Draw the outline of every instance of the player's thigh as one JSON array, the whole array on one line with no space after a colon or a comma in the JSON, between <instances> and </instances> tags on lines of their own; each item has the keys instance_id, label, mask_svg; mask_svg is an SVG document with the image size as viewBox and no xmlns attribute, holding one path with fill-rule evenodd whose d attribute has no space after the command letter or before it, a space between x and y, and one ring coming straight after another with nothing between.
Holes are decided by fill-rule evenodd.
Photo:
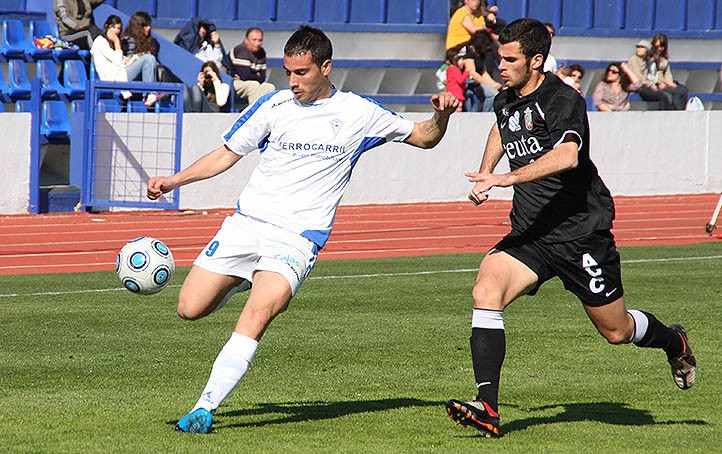
<instances>
[{"instance_id":1,"label":"player's thigh","mask_svg":"<svg viewBox=\"0 0 722 454\"><path fill-rule=\"evenodd\" d=\"M538 275L521 261L504 251L493 249L484 257L481 263L473 291L474 303L477 308L497 310L502 310L517 298L534 289L538 281Z\"/></svg>"},{"instance_id":2,"label":"player's thigh","mask_svg":"<svg viewBox=\"0 0 722 454\"><path fill-rule=\"evenodd\" d=\"M585 310L590 319L600 334L607 339L608 342L615 344L628 342L632 337L634 329L634 320L628 315L623 297L610 303L600 306L594 306L584 305Z\"/></svg>"},{"instance_id":3,"label":"player's thigh","mask_svg":"<svg viewBox=\"0 0 722 454\"><path fill-rule=\"evenodd\" d=\"M293 295L291 285L286 276L273 271L259 270L253 274L253 285L248 298L237 323L235 331L246 336L259 340L272 320L279 314L285 310Z\"/></svg>"},{"instance_id":4,"label":"player's thigh","mask_svg":"<svg viewBox=\"0 0 722 454\"><path fill-rule=\"evenodd\" d=\"M209 271L198 266L194 265L185 280L180 291L178 305L178 313L182 318L191 319L196 319L207 315L213 311L224 298L228 291L240 283L242 279L239 277L221 274Z\"/></svg>"}]
</instances>

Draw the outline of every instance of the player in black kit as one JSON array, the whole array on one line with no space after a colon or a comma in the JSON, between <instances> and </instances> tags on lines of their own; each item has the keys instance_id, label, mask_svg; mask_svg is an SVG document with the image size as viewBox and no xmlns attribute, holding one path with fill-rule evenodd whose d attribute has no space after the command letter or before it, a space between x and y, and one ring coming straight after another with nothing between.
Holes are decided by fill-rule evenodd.
<instances>
[{"instance_id":1,"label":"player in black kit","mask_svg":"<svg viewBox=\"0 0 722 454\"><path fill-rule=\"evenodd\" d=\"M508 25L499 37L500 70L506 89L496 96L494 105L497 121L490 131L479 171L466 174L474 186L468 197L475 205L483 204L491 187L515 187L510 217L512 229L482 260L473 290L474 307L472 319L471 352L477 391L477 398L469 402L450 400L446 405L447 412L457 424L473 426L487 436L499 437L498 393L500 372L505 355L504 308L520 296L534 293L546 281L557 275L567 289L578 297L597 330L611 344L633 343L640 347L662 348L666 353L676 385L683 390L692 387L695 378L696 362L683 327L679 325L666 326L649 313L625 309L620 260L611 231L614 209L613 200L589 156L589 128L584 98L551 73L544 73L542 69L551 44L548 31L542 23L532 19L520 19ZM504 154L509 159L511 172L492 173Z\"/></svg>"}]
</instances>

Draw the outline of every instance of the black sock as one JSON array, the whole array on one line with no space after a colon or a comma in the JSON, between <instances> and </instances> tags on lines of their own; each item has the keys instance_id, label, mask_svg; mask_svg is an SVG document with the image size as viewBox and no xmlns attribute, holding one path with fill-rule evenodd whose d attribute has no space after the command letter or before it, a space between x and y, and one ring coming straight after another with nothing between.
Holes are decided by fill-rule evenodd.
<instances>
[{"instance_id":1,"label":"black sock","mask_svg":"<svg viewBox=\"0 0 722 454\"><path fill-rule=\"evenodd\" d=\"M653 314L641 311L648 319L648 325L647 332L640 341L635 344L640 347L651 348L660 348L664 350L670 358L679 356L682 352L683 346L682 342L678 334L658 320Z\"/></svg>"},{"instance_id":2,"label":"black sock","mask_svg":"<svg viewBox=\"0 0 722 454\"><path fill-rule=\"evenodd\" d=\"M488 404L496 412L498 412L498 399L500 374L505 355L505 331L501 329L472 328L472 334L470 340L473 366L475 378L477 386L477 400L482 400Z\"/></svg>"}]
</instances>

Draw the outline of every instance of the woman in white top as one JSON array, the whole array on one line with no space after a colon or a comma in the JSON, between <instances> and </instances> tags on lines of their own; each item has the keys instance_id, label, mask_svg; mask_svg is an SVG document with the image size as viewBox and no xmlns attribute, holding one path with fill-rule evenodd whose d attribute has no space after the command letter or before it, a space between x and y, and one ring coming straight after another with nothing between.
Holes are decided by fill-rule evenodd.
<instances>
[{"instance_id":1,"label":"woman in white top","mask_svg":"<svg viewBox=\"0 0 722 454\"><path fill-rule=\"evenodd\" d=\"M110 15L105 22L103 33L95 39L90 50L96 70L100 79L106 81L125 82L135 80L140 80L144 82L157 82L157 62L154 56L149 53L140 56L136 55L125 57L121 48L120 37L122 29L122 21L117 15Z\"/></svg>"},{"instance_id":2,"label":"woman in white top","mask_svg":"<svg viewBox=\"0 0 722 454\"><path fill-rule=\"evenodd\" d=\"M218 66L212 61L206 61L201 67L198 77L198 82L194 86L185 86L184 99L184 111L189 112L218 112L225 109L224 108L228 102L231 86L221 81Z\"/></svg>"}]
</instances>

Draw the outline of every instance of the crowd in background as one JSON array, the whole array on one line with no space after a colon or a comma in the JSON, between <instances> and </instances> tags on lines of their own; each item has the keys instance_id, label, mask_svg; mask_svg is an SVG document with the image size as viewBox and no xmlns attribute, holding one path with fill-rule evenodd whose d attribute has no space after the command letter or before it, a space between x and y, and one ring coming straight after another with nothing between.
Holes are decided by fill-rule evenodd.
<instances>
[{"instance_id":1,"label":"crowd in background","mask_svg":"<svg viewBox=\"0 0 722 454\"><path fill-rule=\"evenodd\" d=\"M134 12L124 30L121 17L110 14L100 30L93 22L92 9L101 4L104 0L55 0L54 5L60 38L90 52L94 68L101 80L121 82L131 81L156 82L182 82L168 67L159 63L158 54L160 44L151 34L152 19L149 13L142 11ZM172 42L192 54L199 60L197 83L185 87L185 112L209 112L230 111L230 90L234 89L235 96L252 104L260 97L275 90L275 86L266 81L266 53L263 47L263 31L256 27L249 28L243 41L228 51L224 47L220 34L213 22L201 17L192 17L179 31ZM149 93L144 97L145 106L151 107L163 94ZM221 73L229 74L233 79L233 87L222 81ZM133 95L125 90L121 96L127 100Z\"/></svg>"},{"instance_id":2,"label":"crowd in background","mask_svg":"<svg viewBox=\"0 0 722 454\"><path fill-rule=\"evenodd\" d=\"M492 111L494 96L504 88L498 66L498 35L507 23L499 17L500 12L497 5L488 5L487 0L458 0L451 2L450 18L447 29L445 62L437 72L439 90L451 92L462 101L462 110L471 112ZM598 111L618 111L630 109L629 93L638 93L642 100L656 102L659 110L683 110L688 107L688 91L686 87L674 79L669 62L669 39L663 34L657 34L650 40L642 39L637 43L635 52L627 62L611 62L595 87L592 96L593 104ZM545 63L544 69L560 78L566 83L577 90L581 96L585 96L581 81L585 74L585 68L579 64L559 65L555 57L550 53ZM544 23L553 39L556 31L552 23Z\"/></svg>"},{"instance_id":3,"label":"crowd in background","mask_svg":"<svg viewBox=\"0 0 722 454\"><path fill-rule=\"evenodd\" d=\"M193 17L180 29L173 42L200 60L197 84L186 87L186 111L209 112L230 110L229 95L231 88L236 97L252 104L260 97L276 89L266 81L266 53L263 47L263 31L256 27L249 28L243 41L227 51L213 22L201 17ZM54 0L60 38L90 50L99 79L113 81L180 82L169 69L158 61L159 43L151 35L151 15L143 11L134 12L124 30L119 16L110 16L101 30L92 22L92 9L104 0ZM451 2L450 17L447 30L445 62L437 72L439 91L449 91L462 101L460 109L467 112L492 111L494 96L505 87L498 68L498 35L506 25L498 6L488 4L487 0L456 0ZM611 62L593 90L591 100L596 109L602 111L630 110L629 93L638 93L643 100L655 102L660 110L683 110L687 107L688 89L673 78L669 60L669 41L665 35L659 33L650 40L642 39L636 44L636 52L625 62ZM585 68L578 64L560 65L550 52L544 70L554 74L585 96L581 81L585 74ZM222 82L221 73L229 74L233 79L232 87ZM145 100L149 107L158 97L151 92ZM545 23L552 39L556 32L554 25Z\"/></svg>"}]
</instances>

